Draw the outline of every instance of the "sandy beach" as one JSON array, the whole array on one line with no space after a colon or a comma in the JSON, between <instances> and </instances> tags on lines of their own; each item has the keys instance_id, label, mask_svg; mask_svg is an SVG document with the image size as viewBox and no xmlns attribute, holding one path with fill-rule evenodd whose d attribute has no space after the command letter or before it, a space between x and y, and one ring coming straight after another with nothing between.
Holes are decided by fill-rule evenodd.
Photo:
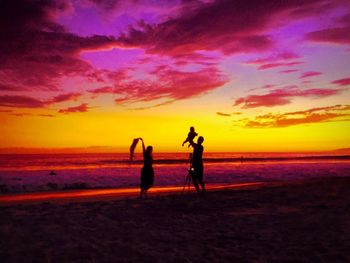
<instances>
[{"instance_id":1,"label":"sandy beach","mask_svg":"<svg viewBox=\"0 0 350 263\"><path fill-rule=\"evenodd\" d=\"M27 203L0 206L0 228L0 254L1 262L349 262L350 258L348 251L350 244L350 178L324 178L263 185L265 186L240 189L213 189L204 196L193 194L184 194L153 195L147 200L140 200L133 198L106 199L102 196L97 200L81 202L67 202L47 201L35 204Z\"/></svg>"}]
</instances>

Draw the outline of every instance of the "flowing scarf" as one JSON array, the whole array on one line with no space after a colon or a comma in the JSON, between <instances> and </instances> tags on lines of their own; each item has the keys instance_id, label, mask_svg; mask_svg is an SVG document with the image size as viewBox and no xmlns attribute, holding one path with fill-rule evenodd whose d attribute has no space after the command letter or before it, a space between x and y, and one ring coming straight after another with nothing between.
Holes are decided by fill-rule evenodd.
<instances>
[{"instance_id":1,"label":"flowing scarf","mask_svg":"<svg viewBox=\"0 0 350 263\"><path fill-rule=\"evenodd\" d=\"M135 138L134 140L133 138L133 141L130 147L130 161L132 161L134 156L134 152L139 140L139 138Z\"/></svg>"}]
</instances>

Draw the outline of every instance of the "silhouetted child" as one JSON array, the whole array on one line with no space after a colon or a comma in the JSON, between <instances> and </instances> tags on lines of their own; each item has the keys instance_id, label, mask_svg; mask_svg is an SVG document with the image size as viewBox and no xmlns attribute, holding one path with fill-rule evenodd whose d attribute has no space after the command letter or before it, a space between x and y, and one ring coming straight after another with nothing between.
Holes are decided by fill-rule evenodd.
<instances>
[{"instance_id":1,"label":"silhouetted child","mask_svg":"<svg viewBox=\"0 0 350 263\"><path fill-rule=\"evenodd\" d=\"M188 148L189 147L190 147L193 142L193 139L198 135L195 131L194 127L190 127L190 132L189 132L187 137L185 141L182 144L183 147L185 143L188 142L189 142Z\"/></svg>"}]
</instances>

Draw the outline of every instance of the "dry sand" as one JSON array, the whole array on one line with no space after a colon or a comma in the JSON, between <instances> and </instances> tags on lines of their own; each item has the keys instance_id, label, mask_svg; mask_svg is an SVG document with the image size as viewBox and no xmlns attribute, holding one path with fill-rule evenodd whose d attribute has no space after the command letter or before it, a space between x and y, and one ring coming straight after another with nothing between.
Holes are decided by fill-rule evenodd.
<instances>
[{"instance_id":1,"label":"dry sand","mask_svg":"<svg viewBox=\"0 0 350 263\"><path fill-rule=\"evenodd\" d=\"M210 191L205 197L194 194L152 196L149 200L125 199L113 200L101 198L93 201L64 203L48 202L37 204L17 204L0 207L0 258L3 262L350 262L349 250L350 246L350 178L330 178L286 183L278 186L267 186L256 189Z\"/></svg>"}]
</instances>

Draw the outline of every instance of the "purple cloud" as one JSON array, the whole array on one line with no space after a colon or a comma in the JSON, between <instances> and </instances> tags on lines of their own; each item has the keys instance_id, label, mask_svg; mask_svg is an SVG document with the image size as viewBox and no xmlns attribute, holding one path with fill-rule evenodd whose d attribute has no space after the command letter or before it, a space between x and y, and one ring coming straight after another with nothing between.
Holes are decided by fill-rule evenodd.
<instances>
[{"instance_id":1,"label":"purple cloud","mask_svg":"<svg viewBox=\"0 0 350 263\"><path fill-rule=\"evenodd\" d=\"M308 40L316 42L332 43L339 44L346 44L346 45L350 44L350 13L349 13L336 21L336 25L335 26L316 31L308 33L305 38Z\"/></svg>"}]
</instances>

